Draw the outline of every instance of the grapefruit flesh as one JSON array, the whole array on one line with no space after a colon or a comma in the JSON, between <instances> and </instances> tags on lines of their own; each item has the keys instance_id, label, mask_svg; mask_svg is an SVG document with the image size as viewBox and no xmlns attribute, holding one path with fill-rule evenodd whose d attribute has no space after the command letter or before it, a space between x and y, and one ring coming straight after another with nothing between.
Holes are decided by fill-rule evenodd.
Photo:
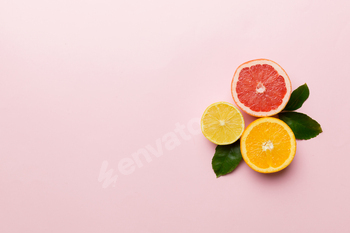
<instances>
[{"instance_id":1,"label":"grapefruit flesh","mask_svg":"<svg viewBox=\"0 0 350 233\"><path fill-rule=\"evenodd\" d=\"M283 68L273 61L265 59L257 59L245 63L239 66L236 71L232 80L231 90L233 98L237 105L239 107L245 112L253 116L260 117L271 116L276 114L283 110L290 97L292 88L290 80Z\"/></svg>"}]
</instances>

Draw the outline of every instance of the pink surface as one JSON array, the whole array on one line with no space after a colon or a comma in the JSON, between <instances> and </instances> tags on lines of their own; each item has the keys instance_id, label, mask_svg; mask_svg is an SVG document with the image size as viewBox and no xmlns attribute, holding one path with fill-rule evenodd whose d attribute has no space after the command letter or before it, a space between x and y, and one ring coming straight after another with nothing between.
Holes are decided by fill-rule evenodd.
<instances>
[{"instance_id":1,"label":"pink surface","mask_svg":"<svg viewBox=\"0 0 350 233\"><path fill-rule=\"evenodd\" d=\"M0 232L52 232L133 232L137 233L230 232L349 232L350 198L350 129L349 118L350 28L349 1L314 1L310 0L270 1L129 1L96 0L82 1L4 0L0 5ZM278 174L264 175L254 172L243 161L232 174L217 179L210 166L215 147L198 132L198 120L207 106L216 101L233 102L230 92L231 78L236 68L243 62L258 58L267 58L278 62L289 74L294 89L305 82L311 89L310 97L300 110L321 123L324 133L309 141L298 141L296 157L288 168ZM135 157L135 152L148 153L148 159ZM247 123L254 119L244 115Z\"/></svg>"}]
</instances>

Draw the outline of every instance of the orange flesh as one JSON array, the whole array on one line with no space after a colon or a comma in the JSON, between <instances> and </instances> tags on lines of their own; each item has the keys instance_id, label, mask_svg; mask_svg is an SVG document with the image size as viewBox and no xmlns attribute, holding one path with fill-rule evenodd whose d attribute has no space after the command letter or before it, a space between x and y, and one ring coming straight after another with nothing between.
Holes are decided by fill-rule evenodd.
<instances>
[{"instance_id":1,"label":"orange flesh","mask_svg":"<svg viewBox=\"0 0 350 233\"><path fill-rule=\"evenodd\" d=\"M268 112L276 109L283 103L283 99L287 92L287 90L284 78L270 65L266 64L258 64L250 67L246 67L241 70L239 76L236 88L237 95L239 100L247 107L256 112Z\"/></svg>"},{"instance_id":2,"label":"orange flesh","mask_svg":"<svg viewBox=\"0 0 350 233\"><path fill-rule=\"evenodd\" d=\"M252 129L248 136L246 140L247 156L249 158L250 162L261 168L279 167L289 158L291 151L291 146L292 148L290 137L286 130L280 125L276 123L265 122L258 125Z\"/></svg>"}]
</instances>

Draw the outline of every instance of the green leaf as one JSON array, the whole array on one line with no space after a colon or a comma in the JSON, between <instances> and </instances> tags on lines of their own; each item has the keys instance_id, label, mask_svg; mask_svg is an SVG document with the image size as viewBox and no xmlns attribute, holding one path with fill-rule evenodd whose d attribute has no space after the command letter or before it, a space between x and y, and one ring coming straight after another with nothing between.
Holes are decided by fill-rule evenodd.
<instances>
[{"instance_id":1,"label":"green leaf","mask_svg":"<svg viewBox=\"0 0 350 233\"><path fill-rule=\"evenodd\" d=\"M212 167L217 177L217 178L223 175L225 175L233 171L238 165L242 159L242 157L240 149L240 142L239 140L234 143L229 145L218 145L216 148L214 156L212 160Z\"/></svg>"},{"instance_id":2,"label":"green leaf","mask_svg":"<svg viewBox=\"0 0 350 233\"><path fill-rule=\"evenodd\" d=\"M311 118L305 114L296 112L283 112L279 114L279 118L283 121L291 128L295 135L296 139L298 139L307 140L315 137L319 134L322 133L322 129L319 123Z\"/></svg>"},{"instance_id":3,"label":"green leaf","mask_svg":"<svg viewBox=\"0 0 350 233\"><path fill-rule=\"evenodd\" d=\"M292 92L291 96L284 110L291 111L293 111L299 109L307 99L309 96L309 89L306 83L305 84L300 86Z\"/></svg>"}]
</instances>

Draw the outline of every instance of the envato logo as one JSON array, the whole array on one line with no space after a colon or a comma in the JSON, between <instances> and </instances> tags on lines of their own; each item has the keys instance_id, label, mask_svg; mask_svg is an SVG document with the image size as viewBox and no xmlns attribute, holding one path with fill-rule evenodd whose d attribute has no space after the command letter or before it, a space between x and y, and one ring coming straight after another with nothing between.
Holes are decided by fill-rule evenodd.
<instances>
[{"instance_id":1,"label":"envato logo","mask_svg":"<svg viewBox=\"0 0 350 233\"><path fill-rule=\"evenodd\" d=\"M149 144L144 147L139 149L134 153L127 157L120 159L117 166L119 173L123 175L129 175L133 173L137 168L141 168L145 165L140 158L142 158L149 163L155 158L161 157L164 153L163 148L164 148L168 151L170 151L181 145L181 139L186 141L191 140L193 136L200 134L201 130L199 126L200 118L193 118L188 121L186 125L178 123L175 124L175 129L172 131L166 133L161 137L155 140L155 147ZM114 169L108 169L108 161L103 161L101 167L98 179L99 182L103 182L102 187L105 188L109 187L112 183L114 187L117 180L120 174L115 174L114 173Z\"/></svg>"}]
</instances>

